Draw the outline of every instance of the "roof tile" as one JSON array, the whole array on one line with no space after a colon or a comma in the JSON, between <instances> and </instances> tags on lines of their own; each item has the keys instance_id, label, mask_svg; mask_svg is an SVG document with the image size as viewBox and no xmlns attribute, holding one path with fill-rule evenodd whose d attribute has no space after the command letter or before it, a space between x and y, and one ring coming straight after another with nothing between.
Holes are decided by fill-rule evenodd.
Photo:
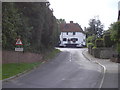
<instances>
[{"instance_id":1,"label":"roof tile","mask_svg":"<svg viewBox=\"0 0 120 90\"><path fill-rule=\"evenodd\" d=\"M83 32L83 31L79 24L77 23L64 23L66 24L61 24L60 27L61 31L64 32Z\"/></svg>"}]
</instances>

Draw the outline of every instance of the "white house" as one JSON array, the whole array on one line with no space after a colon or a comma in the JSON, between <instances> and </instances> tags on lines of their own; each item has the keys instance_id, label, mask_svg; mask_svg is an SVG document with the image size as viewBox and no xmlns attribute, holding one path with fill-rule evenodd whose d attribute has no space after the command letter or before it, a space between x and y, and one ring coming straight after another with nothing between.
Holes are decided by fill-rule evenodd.
<instances>
[{"instance_id":1,"label":"white house","mask_svg":"<svg viewBox=\"0 0 120 90\"><path fill-rule=\"evenodd\" d=\"M67 46L71 46L82 47L86 45L86 36L80 25L77 23L73 23L73 21L70 21L70 23L65 23L60 25L61 34L60 35L60 42L59 46L66 47Z\"/></svg>"}]
</instances>

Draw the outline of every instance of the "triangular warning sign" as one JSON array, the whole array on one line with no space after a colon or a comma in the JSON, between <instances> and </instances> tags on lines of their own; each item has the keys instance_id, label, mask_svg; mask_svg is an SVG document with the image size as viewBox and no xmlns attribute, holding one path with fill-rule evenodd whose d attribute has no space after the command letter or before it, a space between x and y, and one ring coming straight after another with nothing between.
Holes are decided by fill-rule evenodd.
<instances>
[{"instance_id":1,"label":"triangular warning sign","mask_svg":"<svg viewBox=\"0 0 120 90\"><path fill-rule=\"evenodd\" d=\"M18 40L17 38L16 45L23 45L21 40L19 38Z\"/></svg>"}]
</instances>

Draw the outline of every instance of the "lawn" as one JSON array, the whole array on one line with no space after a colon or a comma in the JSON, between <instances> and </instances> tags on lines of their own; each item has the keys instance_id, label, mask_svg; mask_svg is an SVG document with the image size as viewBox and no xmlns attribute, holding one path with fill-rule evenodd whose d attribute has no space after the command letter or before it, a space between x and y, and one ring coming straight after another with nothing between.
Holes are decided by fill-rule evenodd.
<instances>
[{"instance_id":1,"label":"lawn","mask_svg":"<svg viewBox=\"0 0 120 90\"><path fill-rule=\"evenodd\" d=\"M29 70L41 64L41 62L38 62L34 63L16 63L2 64L2 76L0 72L0 74L2 77L2 79L5 79L13 76L23 72L27 70ZM47 60L54 58L56 55L56 54L60 52L61 51L57 49L53 49L53 50L48 52L44 54L44 59Z\"/></svg>"},{"instance_id":2,"label":"lawn","mask_svg":"<svg viewBox=\"0 0 120 90\"><path fill-rule=\"evenodd\" d=\"M34 67L39 65L40 63L41 62L38 62L34 63L15 63L3 64L2 67L2 79L5 79L20 73L25 71L28 70L32 69Z\"/></svg>"}]
</instances>

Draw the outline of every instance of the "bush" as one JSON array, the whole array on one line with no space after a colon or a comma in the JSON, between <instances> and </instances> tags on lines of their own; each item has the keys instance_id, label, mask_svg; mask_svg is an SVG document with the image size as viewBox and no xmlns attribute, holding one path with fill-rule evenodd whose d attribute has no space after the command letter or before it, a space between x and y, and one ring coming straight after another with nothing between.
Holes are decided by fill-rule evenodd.
<instances>
[{"instance_id":1,"label":"bush","mask_svg":"<svg viewBox=\"0 0 120 90\"><path fill-rule=\"evenodd\" d=\"M104 47L103 40L104 39L96 39L95 44L96 47Z\"/></svg>"},{"instance_id":2,"label":"bush","mask_svg":"<svg viewBox=\"0 0 120 90\"><path fill-rule=\"evenodd\" d=\"M98 47L95 46L91 49L96 49Z\"/></svg>"},{"instance_id":3,"label":"bush","mask_svg":"<svg viewBox=\"0 0 120 90\"><path fill-rule=\"evenodd\" d=\"M88 51L91 55L92 53L92 49L94 46L94 44L93 43L89 43L87 44L88 50Z\"/></svg>"},{"instance_id":4,"label":"bush","mask_svg":"<svg viewBox=\"0 0 120 90\"><path fill-rule=\"evenodd\" d=\"M95 38L96 40L95 35L92 36L89 36L87 39L87 43L93 43L94 45L95 41Z\"/></svg>"},{"instance_id":5,"label":"bush","mask_svg":"<svg viewBox=\"0 0 120 90\"><path fill-rule=\"evenodd\" d=\"M94 44L92 43L88 43L87 45L88 49L90 47L94 47Z\"/></svg>"},{"instance_id":6,"label":"bush","mask_svg":"<svg viewBox=\"0 0 120 90\"><path fill-rule=\"evenodd\" d=\"M107 47L111 47L113 45L113 41L111 40L110 35L104 35L103 40L104 38L104 46Z\"/></svg>"}]
</instances>

